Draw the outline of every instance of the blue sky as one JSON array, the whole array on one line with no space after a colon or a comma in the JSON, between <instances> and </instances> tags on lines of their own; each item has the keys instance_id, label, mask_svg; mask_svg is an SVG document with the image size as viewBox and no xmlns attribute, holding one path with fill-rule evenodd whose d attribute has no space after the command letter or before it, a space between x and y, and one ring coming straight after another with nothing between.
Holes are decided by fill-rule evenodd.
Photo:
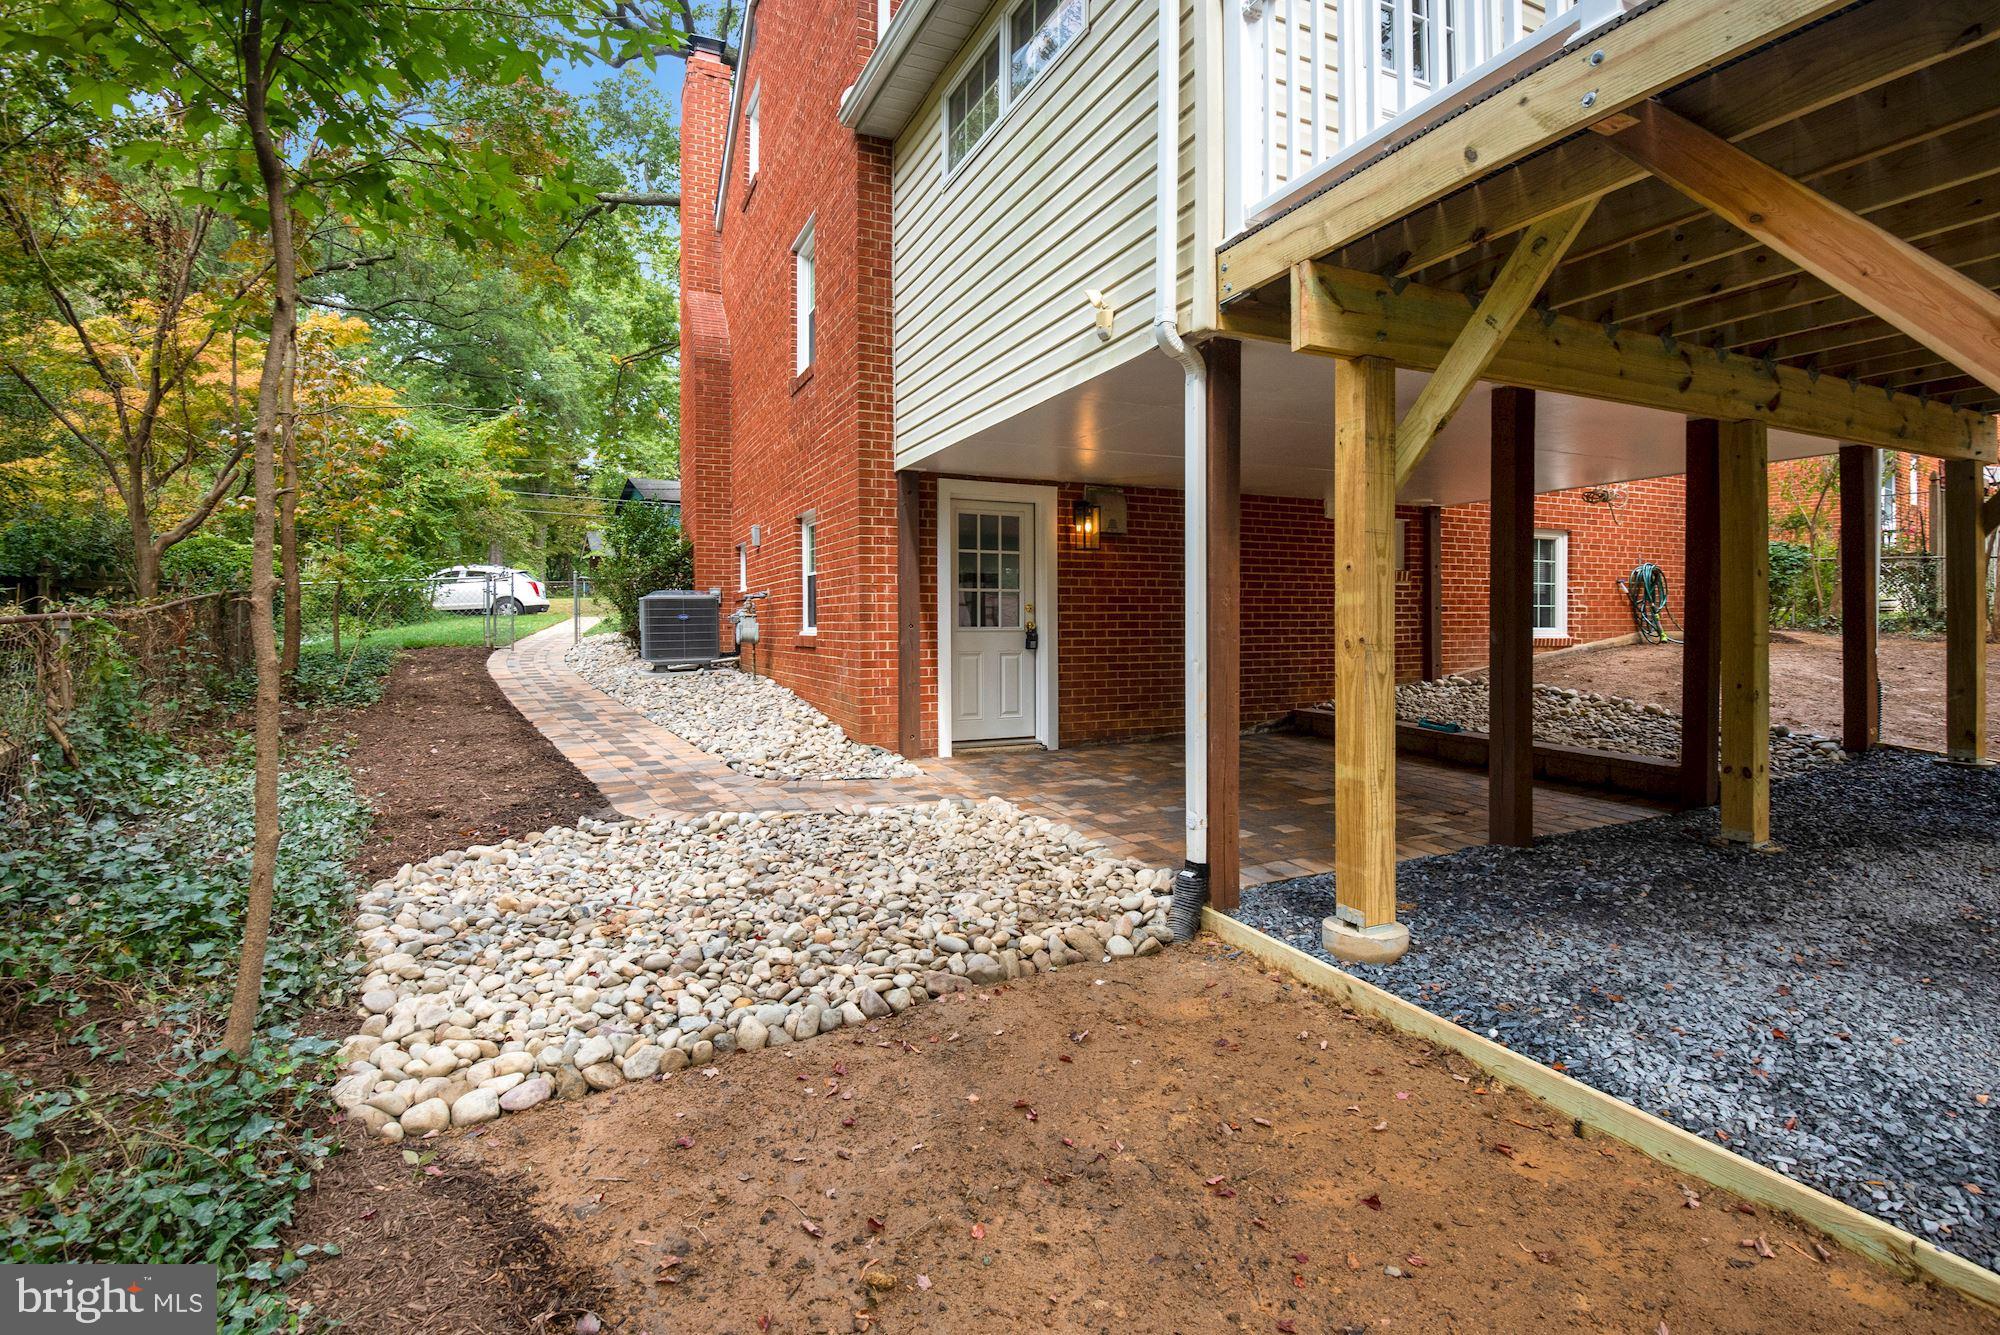
<instances>
[{"instance_id":1,"label":"blue sky","mask_svg":"<svg viewBox=\"0 0 2000 1335\"><path fill-rule=\"evenodd\" d=\"M683 59L662 57L651 70L644 70L651 82L662 91L673 108L677 120L685 68ZM554 83L572 93L585 94L604 78L616 72L597 62L574 64L554 72Z\"/></svg>"}]
</instances>

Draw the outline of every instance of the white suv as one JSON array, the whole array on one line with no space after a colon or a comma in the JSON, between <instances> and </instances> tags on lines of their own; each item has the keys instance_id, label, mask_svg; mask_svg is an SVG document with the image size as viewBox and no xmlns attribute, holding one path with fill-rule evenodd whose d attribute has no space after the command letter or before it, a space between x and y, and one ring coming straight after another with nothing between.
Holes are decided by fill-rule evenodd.
<instances>
[{"instance_id":1,"label":"white suv","mask_svg":"<svg viewBox=\"0 0 2000 1335\"><path fill-rule=\"evenodd\" d=\"M541 584L526 572L495 565L468 565L442 570L430 577L431 605L434 609L470 613L490 610L499 615L549 611L550 603Z\"/></svg>"}]
</instances>

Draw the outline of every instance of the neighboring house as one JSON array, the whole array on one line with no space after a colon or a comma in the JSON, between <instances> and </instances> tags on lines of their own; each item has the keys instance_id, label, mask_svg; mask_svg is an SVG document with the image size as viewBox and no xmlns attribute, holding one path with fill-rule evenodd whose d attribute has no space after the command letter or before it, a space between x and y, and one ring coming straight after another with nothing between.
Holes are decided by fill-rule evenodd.
<instances>
[{"instance_id":1,"label":"neighboring house","mask_svg":"<svg viewBox=\"0 0 2000 1335\"><path fill-rule=\"evenodd\" d=\"M620 506L635 501L666 507L678 518L681 510L682 486L680 479L657 479L626 476L619 497Z\"/></svg>"},{"instance_id":2,"label":"neighboring house","mask_svg":"<svg viewBox=\"0 0 2000 1335\"><path fill-rule=\"evenodd\" d=\"M1074 743L1186 728L1189 866L1205 869L1211 839L1231 898L1237 729L1330 693L1340 714L1335 799L1341 913L1372 932L1393 917L1393 680L1494 659L1495 765L1526 766L1529 663L1535 647L1628 630L1615 579L1643 559L1700 588L1673 608L1702 622L1688 689L1699 732L1681 762L1690 801L1716 790L1711 721L1722 698L1724 833L1762 839L1761 639L1768 462L1842 454L1842 468L1870 478L1880 448L1947 460L1962 577L1981 523L1978 460L1992 460L2000 355L1969 333L1997 323L1984 176L2000 169L1989 46L2000 26L1893 0L1432 0L877 0L751 0L737 56L698 42L688 62L683 125L683 480L699 585L768 594L758 663L860 738L921 755L984 742ZM1525 839L1525 781L1493 784L1496 838ZM1980 745L1961 681L1948 730L1954 755ZM1848 542L1843 585L1865 586L1873 545ZM1736 674L1723 696L1713 636ZM1984 671L1961 645L1954 672Z\"/></svg>"}]
</instances>

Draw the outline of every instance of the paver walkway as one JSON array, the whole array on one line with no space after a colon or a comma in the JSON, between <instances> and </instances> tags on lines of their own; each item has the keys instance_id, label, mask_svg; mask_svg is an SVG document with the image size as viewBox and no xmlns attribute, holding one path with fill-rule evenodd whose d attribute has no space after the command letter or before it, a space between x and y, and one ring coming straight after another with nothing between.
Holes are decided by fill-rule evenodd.
<instances>
[{"instance_id":1,"label":"paver walkway","mask_svg":"<svg viewBox=\"0 0 2000 1335\"><path fill-rule=\"evenodd\" d=\"M559 624L492 655L488 669L516 707L574 763L621 813L636 818L716 810L837 810L869 805L997 796L1036 814L1064 822L1117 852L1155 866L1176 867L1183 860L1182 743L1178 737L1061 749L983 750L920 760L922 779L773 781L744 775L580 679L562 660L574 641L571 626ZM1332 870L1332 747L1322 739L1284 734L1251 734L1242 741L1242 844L1247 885ZM1398 854L1406 858L1449 852L1486 842L1485 774L1407 756L1398 762ZM1640 802L1538 783L1535 832L1551 834L1643 818L1659 808Z\"/></svg>"}]
</instances>

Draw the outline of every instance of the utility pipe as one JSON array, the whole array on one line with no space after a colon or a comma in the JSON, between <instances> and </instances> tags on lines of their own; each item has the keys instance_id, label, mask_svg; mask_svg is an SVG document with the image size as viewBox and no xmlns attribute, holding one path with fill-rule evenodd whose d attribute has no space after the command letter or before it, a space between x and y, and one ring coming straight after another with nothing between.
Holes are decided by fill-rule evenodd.
<instances>
[{"instance_id":1,"label":"utility pipe","mask_svg":"<svg viewBox=\"0 0 2000 1335\"><path fill-rule=\"evenodd\" d=\"M1178 323L1179 106L1180 0L1159 0L1157 31L1155 342L1160 351L1174 359L1183 369L1184 539L1184 767L1187 865L1174 890L1176 935L1189 935L1206 898L1208 863L1208 734L1207 651L1208 617L1206 367L1198 352L1183 340Z\"/></svg>"}]
</instances>

